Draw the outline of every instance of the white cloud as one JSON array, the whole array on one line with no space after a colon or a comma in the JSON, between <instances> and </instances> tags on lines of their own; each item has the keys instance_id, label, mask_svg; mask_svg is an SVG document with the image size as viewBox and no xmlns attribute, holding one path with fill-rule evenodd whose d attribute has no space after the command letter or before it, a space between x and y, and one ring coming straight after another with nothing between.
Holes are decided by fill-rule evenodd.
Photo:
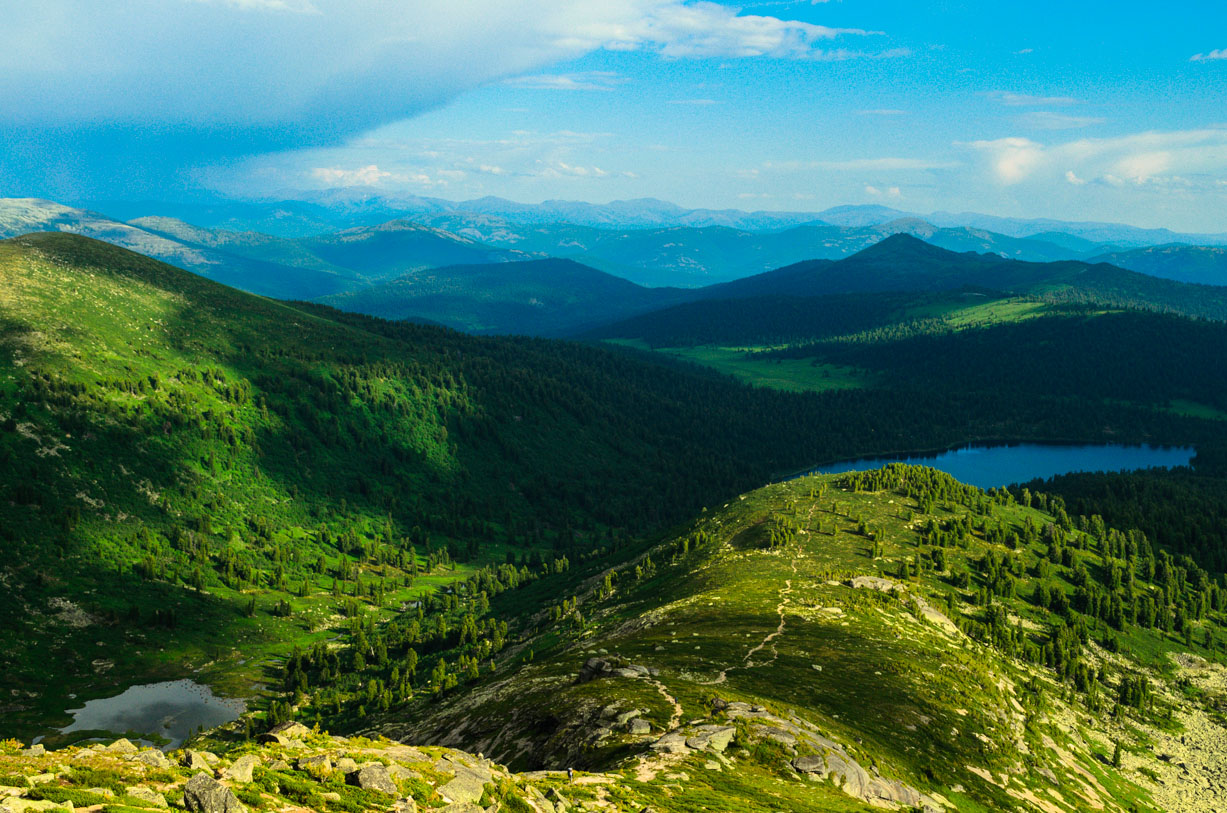
<instances>
[{"instance_id":1,"label":"white cloud","mask_svg":"<svg viewBox=\"0 0 1227 813\"><path fill-rule=\"evenodd\" d=\"M901 157L876 157L834 161L813 161L767 162L763 168L790 171L800 169L812 169L842 171L892 171L907 170L918 171L955 168L961 165L958 161L949 161Z\"/></svg>"},{"instance_id":2,"label":"white cloud","mask_svg":"<svg viewBox=\"0 0 1227 813\"><path fill-rule=\"evenodd\" d=\"M897 186L892 186L885 189L882 189L872 185L866 185L864 188L865 193L872 197L883 197L891 199L898 199L902 197L901 189Z\"/></svg>"},{"instance_id":3,"label":"white cloud","mask_svg":"<svg viewBox=\"0 0 1227 813\"><path fill-rule=\"evenodd\" d=\"M703 0L414 0L126 0L121 3L41 0L6 9L0 32L0 125L95 128L136 123L150 130L195 134L203 143L226 143L232 152L325 143L429 110L471 88L524 74L601 49L650 52L674 59L719 58L843 59L863 55L845 48L826 49L835 40L877 33L857 28L837 28L772 16L740 13L738 9ZM537 79L544 86L590 88L610 82L573 76L559 80Z\"/></svg>"},{"instance_id":4,"label":"white cloud","mask_svg":"<svg viewBox=\"0 0 1227 813\"><path fill-rule=\"evenodd\" d=\"M1016 55L1028 55L1034 53L1034 49L1029 47L1027 48L1020 49L1013 52Z\"/></svg>"},{"instance_id":5,"label":"white cloud","mask_svg":"<svg viewBox=\"0 0 1227 813\"><path fill-rule=\"evenodd\" d=\"M1198 53L1189 58L1191 62L1201 62L1223 60L1227 60L1227 48L1211 50L1207 53Z\"/></svg>"},{"instance_id":6,"label":"white cloud","mask_svg":"<svg viewBox=\"0 0 1227 813\"><path fill-rule=\"evenodd\" d=\"M194 0L194 2L209 3L225 5L244 10L307 13L319 13L319 11L310 0Z\"/></svg>"},{"instance_id":7,"label":"white cloud","mask_svg":"<svg viewBox=\"0 0 1227 813\"><path fill-rule=\"evenodd\" d=\"M1025 138L1012 137L988 141L983 140L970 143L971 147L982 152L989 154L995 176L1002 183L1008 185L1018 183L1027 177L1035 167L1044 160L1044 149L1042 145Z\"/></svg>"},{"instance_id":8,"label":"white cloud","mask_svg":"<svg viewBox=\"0 0 1227 813\"><path fill-rule=\"evenodd\" d=\"M376 165L372 164L367 166L354 169L345 169L338 167L318 167L310 170L310 176L325 186L330 187L379 186L384 180L392 177L392 173L382 170Z\"/></svg>"},{"instance_id":9,"label":"white cloud","mask_svg":"<svg viewBox=\"0 0 1227 813\"><path fill-rule=\"evenodd\" d=\"M546 74L519 76L504 80L503 84L510 86L531 89L605 91L610 91L626 80L615 72L601 71L586 72L565 74Z\"/></svg>"},{"instance_id":10,"label":"white cloud","mask_svg":"<svg viewBox=\"0 0 1227 813\"><path fill-rule=\"evenodd\" d=\"M1043 96L1005 91L993 91L987 94L989 98L1008 106L1028 106L1032 107L1073 105L1078 103L1077 99L1067 96Z\"/></svg>"},{"instance_id":11,"label":"white cloud","mask_svg":"<svg viewBox=\"0 0 1227 813\"><path fill-rule=\"evenodd\" d=\"M1101 117L1075 116L1049 111L1033 111L1019 116L1019 121L1022 126L1032 129L1056 130L1067 129L1077 129L1104 123L1107 120Z\"/></svg>"},{"instance_id":12,"label":"white cloud","mask_svg":"<svg viewBox=\"0 0 1227 813\"><path fill-rule=\"evenodd\" d=\"M1118 188L1138 188L1204 190L1211 189L1227 170L1227 127L1180 131L1152 131L1109 138L1083 139L1052 145L1047 145L1019 137L974 142L964 145L983 155L991 175L1002 184L1013 185L1025 182L1046 183L1062 178L1072 185L1099 183Z\"/></svg>"}]
</instances>

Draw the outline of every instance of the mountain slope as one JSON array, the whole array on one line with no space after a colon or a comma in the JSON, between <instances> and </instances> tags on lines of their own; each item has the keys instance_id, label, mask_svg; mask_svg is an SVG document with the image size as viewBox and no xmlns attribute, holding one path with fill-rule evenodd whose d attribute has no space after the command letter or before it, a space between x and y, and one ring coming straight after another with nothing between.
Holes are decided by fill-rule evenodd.
<instances>
[{"instance_id":1,"label":"mountain slope","mask_svg":"<svg viewBox=\"0 0 1227 813\"><path fill-rule=\"evenodd\" d=\"M1103 254L1095 258L1094 262L1102 262L1157 277L1195 284L1221 286L1227 285L1227 247L1211 246L1165 245Z\"/></svg>"},{"instance_id":2,"label":"mountain slope","mask_svg":"<svg viewBox=\"0 0 1227 813\"><path fill-rule=\"evenodd\" d=\"M370 227L361 227L299 240L300 245L325 262L348 269L367 279L384 279L416 269L451 265L501 262L526 258L523 254L491 248L469 239L403 220L397 220Z\"/></svg>"},{"instance_id":3,"label":"mountain slope","mask_svg":"<svg viewBox=\"0 0 1227 813\"><path fill-rule=\"evenodd\" d=\"M390 319L425 318L474 333L527 333L535 335L560 335L586 326L608 322L691 298L694 293L671 289L649 289L569 260L550 259L519 262L452 266L422 270L379 285L321 300L342 309Z\"/></svg>"},{"instance_id":4,"label":"mountain slope","mask_svg":"<svg viewBox=\"0 0 1227 813\"><path fill-rule=\"evenodd\" d=\"M438 328L384 322L316 306L291 306L255 297L102 242L50 232L0 242L0 572L7 600L0 604L0 691L17 690L3 712L12 731L41 733L69 707L71 692L88 699L161 674L177 677L208 664L197 677L242 696L262 677L267 658L327 637L353 610L379 618L511 553L552 561L578 557L631 533L648 532L781 472L821 461L919 443L946 446L1010 424L1025 438L1051 431L1024 418L938 398L921 412L866 393L807 398L751 389L726 378L654 357L536 339L481 339ZM1090 409L1060 430L1096 436L1097 411ZM65 600L83 613L59 619Z\"/></svg>"},{"instance_id":5,"label":"mountain slope","mask_svg":"<svg viewBox=\"0 0 1227 813\"><path fill-rule=\"evenodd\" d=\"M815 296L850 293L949 291L970 287L995 291L1041 295L1062 299L1148 307L1206 318L1227 319L1227 290L1164 280L1101 263L1091 264L1081 262L1029 263L983 254L950 252L904 234L895 234L840 262L810 261L730 283L703 288L703 298L735 298L755 296Z\"/></svg>"},{"instance_id":6,"label":"mountain slope","mask_svg":"<svg viewBox=\"0 0 1227 813\"><path fill-rule=\"evenodd\" d=\"M940 810L1204 810L1217 803L1214 784L1188 783L1169 755L1201 753L1182 770L1212 778L1226 766L1216 747L1227 731L1213 716L1227 675L1218 652L1227 638L1227 618L1218 604L1194 624L1178 607L1196 599L1207 579L1195 564L1155 549L1143 535L1068 517L1058 499L985 493L929 469L895 465L879 472L806 478L766 487L706 513L686 529L620 564L585 573L547 614L516 613L524 603L495 598L490 613L509 621L512 646L487 673L454 691L436 691L432 675L412 704L348 725L402 739L481 751L520 770L575 767L638 780L663 809L697 809L717 787L726 787L723 809L758 809L742 797L767 774L786 780L767 804L790 810L823 804L793 796L826 785L859 802ZM314 687L318 668L307 657L302 666ZM689 775L669 789L657 783ZM332 697L325 679L316 696Z\"/></svg>"},{"instance_id":7,"label":"mountain slope","mask_svg":"<svg viewBox=\"0 0 1227 813\"><path fill-rule=\"evenodd\" d=\"M258 294L280 298L309 298L343 290L355 284L349 273L321 261L293 264L279 262L288 252L277 252L270 256L253 255L241 250L244 244L253 240L259 242L263 235L234 235L234 239L220 239L218 234L164 219L122 223L92 212L34 199L0 199L0 238L32 232L54 230L82 235L114 244L164 261L225 284Z\"/></svg>"}]
</instances>

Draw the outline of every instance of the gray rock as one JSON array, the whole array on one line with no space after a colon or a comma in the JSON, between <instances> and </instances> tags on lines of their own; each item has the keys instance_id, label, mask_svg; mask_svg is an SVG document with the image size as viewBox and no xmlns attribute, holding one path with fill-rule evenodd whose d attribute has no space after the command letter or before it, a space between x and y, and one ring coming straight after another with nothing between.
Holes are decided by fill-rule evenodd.
<instances>
[{"instance_id":1,"label":"gray rock","mask_svg":"<svg viewBox=\"0 0 1227 813\"><path fill-rule=\"evenodd\" d=\"M28 748L21 751L21 755L27 757L35 757L42 756L46 754L45 746L41 744L36 744Z\"/></svg>"},{"instance_id":2,"label":"gray rock","mask_svg":"<svg viewBox=\"0 0 1227 813\"><path fill-rule=\"evenodd\" d=\"M277 760L269 765L269 771L287 771L291 769L291 766L284 760Z\"/></svg>"},{"instance_id":3,"label":"gray rock","mask_svg":"<svg viewBox=\"0 0 1227 813\"><path fill-rule=\"evenodd\" d=\"M310 734L310 729L297 722L287 722L275 726L257 739L261 744L273 744L290 745L293 741L300 740Z\"/></svg>"},{"instance_id":4,"label":"gray rock","mask_svg":"<svg viewBox=\"0 0 1227 813\"><path fill-rule=\"evenodd\" d=\"M142 786L130 786L125 789L125 794L132 797L154 805L161 808L167 808L168 804L163 794L155 791L150 788Z\"/></svg>"},{"instance_id":5,"label":"gray rock","mask_svg":"<svg viewBox=\"0 0 1227 813\"><path fill-rule=\"evenodd\" d=\"M260 762L259 757L249 754L241 757L223 771L223 778L233 781L243 783L249 783L253 781L253 771L255 767L259 766Z\"/></svg>"},{"instance_id":6,"label":"gray rock","mask_svg":"<svg viewBox=\"0 0 1227 813\"><path fill-rule=\"evenodd\" d=\"M211 769L211 765L200 752L193 750L187 750L181 758L181 764L190 770L195 771L206 771Z\"/></svg>"},{"instance_id":7,"label":"gray rock","mask_svg":"<svg viewBox=\"0 0 1227 813\"><path fill-rule=\"evenodd\" d=\"M487 813L487 811L478 804L470 802L460 802L447 805L442 808L437 808L437 813Z\"/></svg>"},{"instance_id":8,"label":"gray rock","mask_svg":"<svg viewBox=\"0 0 1227 813\"><path fill-rule=\"evenodd\" d=\"M727 748L735 733L736 729L730 726L723 727L711 726L703 726L693 735L685 741L686 746L695 750L709 750L722 753Z\"/></svg>"},{"instance_id":9,"label":"gray rock","mask_svg":"<svg viewBox=\"0 0 1227 813\"><path fill-rule=\"evenodd\" d=\"M481 778L472 772L458 772L453 779L437 788L437 792L447 801L454 803L476 803L482 796L484 792L484 783Z\"/></svg>"},{"instance_id":10,"label":"gray rock","mask_svg":"<svg viewBox=\"0 0 1227 813\"><path fill-rule=\"evenodd\" d=\"M132 754L138 751L137 747L129 740L125 738L120 738L104 748L108 753L128 754Z\"/></svg>"},{"instance_id":11,"label":"gray rock","mask_svg":"<svg viewBox=\"0 0 1227 813\"><path fill-rule=\"evenodd\" d=\"M661 737L660 739L650 745L650 748L658 752L676 754L684 754L688 752L685 736L679 732L670 732Z\"/></svg>"},{"instance_id":12,"label":"gray rock","mask_svg":"<svg viewBox=\"0 0 1227 813\"><path fill-rule=\"evenodd\" d=\"M389 811L389 813L418 813L418 809L416 801L411 797L405 797L395 801Z\"/></svg>"},{"instance_id":13,"label":"gray rock","mask_svg":"<svg viewBox=\"0 0 1227 813\"><path fill-rule=\"evenodd\" d=\"M171 762L162 751L155 749L149 749L140 752L133 757L133 760L154 768L163 769L173 766Z\"/></svg>"},{"instance_id":14,"label":"gray rock","mask_svg":"<svg viewBox=\"0 0 1227 813\"><path fill-rule=\"evenodd\" d=\"M96 787L87 789L87 792L102 796L108 798L112 798L116 795L113 790L109 788Z\"/></svg>"},{"instance_id":15,"label":"gray rock","mask_svg":"<svg viewBox=\"0 0 1227 813\"><path fill-rule=\"evenodd\" d=\"M422 779L422 774L416 771L394 763L388 767L388 773L395 781L399 781L411 779Z\"/></svg>"},{"instance_id":16,"label":"gray rock","mask_svg":"<svg viewBox=\"0 0 1227 813\"><path fill-rule=\"evenodd\" d=\"M31 787L35 787L41 785L53 783L58 778L56 774L48 772L29 776L27 777L27 781Z\"/></svg>"},{"instance_id":17,"label":"gray rock","mask_svg":"<svg viewBox=\"0 0 1227 813\"><path fill-rule=\"evenodd\" d=\"M359 767L357 762L351 758L347 757L341 757L336 762L336 769L346 774L350 774L358 770Z\"/></svg>"},{"instance_id":18,"label":"gray rock","mask_svg":"<svg viewBox=\"0 0 1227 813\"><path fill-rule=\"evenodd\" d=\"M628 729L631 734L638 735L645 735L650 733L651 729L650 723L645 719L637 718L630 721Z\"/></svg>"},{"instance_id":19,"label":"gray rock","mask_svg":"<svg viewBox=\"0 0 1227 813\"><path fill-rule=\"evenodd\" d=\"M379 763L374 763L365 766L352 773L350 779L364 790L372 790L394 796L400 791L385 766Z\"/></svg>"},{"instance_id":20,"label":"gray rock","mask_svg":"<svg viewBox=\"0 0 1227 813\"><path fill-rule=\"evenodd\" d=\"M297 764L298 769L316 775L326 775L332 772L333 766L331 759L327 754L319 754L317 755L309 756L298 759Z\"/></svg>"},{"instance_id":21,"label":"gray rock","mask_svg":"<svg viewBox=\"0 0 1227 813\"><path fill-rule=\"evenodd\" d=\"M0 799L12 796L16 797L23 796L28 789L9 786L0 785Z\"/></svg>"},{"instance_id":22,"label":"gray rock","mask_svg":"<svg viewBox=\"0 0 1227 813\"><path fill-rule=\"evenodd\" d=\"M618 726L625 726L633 719L640 716L643 712L637 708L629 711L618 714L614 717L614 724Z\"/></svg>"},{"instance_id":23,"label":"gray rock","mask_svg":"<svg viewBox=\"0 0 1227 813\"><path fill-rule=\"evenodd\" d=\"M246 813L246 807L242 805L231 790L206 773L198 773L191 778L184 787L184 805L193 813Z\"/></svg>"},{"instance_id":24,"label":"gray rock","mask_svg":"<svg viewBox=\"0 0 1227 813\"><path fill-rule=\"evenodd\" d=\"M0 813L26 813L30 811L42 811L60 808L65 808L72 810L71 802L62 804L44 800L32 800L19 797L8 797L0 801Z\"/></svg>"}]
</instances>

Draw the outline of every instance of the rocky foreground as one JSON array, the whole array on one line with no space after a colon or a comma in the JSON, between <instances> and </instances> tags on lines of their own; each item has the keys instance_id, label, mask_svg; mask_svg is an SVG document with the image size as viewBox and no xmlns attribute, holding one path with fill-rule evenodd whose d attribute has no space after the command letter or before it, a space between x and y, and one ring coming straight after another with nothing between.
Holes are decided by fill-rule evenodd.
<instances>
[{"instance_id":1,"label":"rocky foreground","mask_svg":"<svg viewBox=\"0 0 1227 813\"><path fill-rule=\"evenodd\" d=\"M221 753L188 749L167 754L152 748L139 748L127 739L48 751L41 746L20 748L11 740L0 756L0 813L55 811L114 813L161 813L172 809L203 813L247 813L254 810L290 811L388 811L406 813L427 809L456 813L493 813L498 810L561 813L596 796L591 777L571 783L564 772L516 775L484 758L445 748L414 748L385 741L333 737L292 722L274 729L257 744L246 744Z\"/></svg>"}]
</instances>

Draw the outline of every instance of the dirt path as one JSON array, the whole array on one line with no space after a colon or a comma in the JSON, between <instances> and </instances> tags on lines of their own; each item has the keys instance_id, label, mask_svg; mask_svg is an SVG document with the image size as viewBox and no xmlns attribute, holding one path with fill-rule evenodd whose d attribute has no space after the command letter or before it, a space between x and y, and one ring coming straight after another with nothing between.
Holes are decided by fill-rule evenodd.
<instances>
[{"instance_id":1,"label":"dirt path","mask_svg":"<svg viewBox=\"0 0 1227 813\"><path fill-rule=\"evenodd\" d=\"M679 726L683 714L683 709L679 701L669 693L666 687L658 680L653 679L649 680L672 707L673 711L666 730L671 731Z\"/></svg>"}]
</instances>

